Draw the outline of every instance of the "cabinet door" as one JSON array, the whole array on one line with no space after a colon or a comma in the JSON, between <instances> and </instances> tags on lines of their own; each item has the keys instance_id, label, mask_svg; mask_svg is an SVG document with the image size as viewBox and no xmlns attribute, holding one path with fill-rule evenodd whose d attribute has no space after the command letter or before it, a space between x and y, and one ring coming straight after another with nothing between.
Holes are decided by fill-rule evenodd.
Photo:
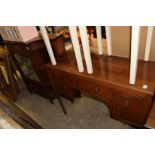
<instances>
[{"instance_id":1,"label":"cabinet door","mask_svg":"<svg viewBox=\"0 0 155 155\"><path fill-rule=\"evenodd\" d=\"M121 91L113 91L112 94L113 99L112 100L112 116L117 119L130 123L134 125L136 125L140 126L144 123L145 117L144 113L144 108L145 98L141 97L142 96L137 96L133 94L126 93Z\"/></svg>"},{"instance_id":2,"label":"cabinet door","mask_svg":"<svg viewBox=\"0 0 155 155\"><path fill-rule=\"evenodd\" d=\"M65 75L63 73L53 69L48 68L48 74L50 78L50 81L53 87L59 94L72 100L73 100L76 95L80 93L78 92L73 89L72 89L69 87L68 86L65 82L64 77L65 79Z\"/></svg>"}]
</instances>

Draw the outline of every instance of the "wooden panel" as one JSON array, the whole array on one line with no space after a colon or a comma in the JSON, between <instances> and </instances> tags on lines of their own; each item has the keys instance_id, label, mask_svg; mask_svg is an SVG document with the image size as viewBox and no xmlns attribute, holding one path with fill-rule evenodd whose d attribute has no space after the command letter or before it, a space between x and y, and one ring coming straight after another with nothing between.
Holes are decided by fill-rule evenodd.
<instances>
[{"instance_id":1,"label":"wooden panel","mask_svg":"<svg viewBox=\"0 0 155 155\"><path fill-rule=\"evenodd\" d=\"M66 52L64 43L64 39L62 35L57 38L53 40L50 40L52 47L55 57L61 60L62 57L66 56Z\"/></svg>"},{"instance_id":2,"label":"wooden panel","mask_svg":"<svg viewBox=\"0 0 155 155\"><path fill-rule=\"evenodd\" d=\"M30 50L30 58L33 65L36 70L39 70L43 68L44 64L48 63L49 62L50 62L49 56L45 48L41 48L43 49L39 49L31 52Z\"/></svg>"},{"instance_id":3,"label":"wooden panel","mask_svg":"<svg viewBox=\"0 0 155 155\"><path fill-rule=\"evenodd\" d=\"M31 52L41 49L44 49L42 48L46 49L45 42L44 44L43 40L35 40L37 41L29 42L29 44L27 44Z\"/></svg>"},{"instance_id":4,"label":"wooden panel","mask_svg":"<svg viewBox=\"0 0 155 155\"><path fill-rule=\"evenodd\" d=\"M149 128L155 128L155 102L154 102L151 110L148 116L145 126Z\"/></svg>"},{"instance_id":5,"label":"wooden panel","mask_svg":"<svg viewBox=\"0 0 155 155\"><path fill-rule=\"evenodd\" d=\"M50 80L51 85L52 85L57 92L59 92L59 94L65 97L71 99L69 100L73 100L75 96L76 96L80 93L78 91L68 87L67 83L65 81L65 77L64 79L65 75L63 73L56 70L55 70L48 68L48 73Z\"/></svg>"},{"instance_id":6,"label":"wooden panel","mask_svg":"<svg viewBox=\"0 0 155 155\"><path fill-rule=\"evenodd\" d=\"M101 83L100 82L91 80L87 78L81 78L75 75L69 74L65 74L65 84L69 87L74 88L81 91L86 93L95 97L98 97L103 99L108 102L109 100L109 93L110 89L108 87Z\"/></svg>"},{"instance_id":7,"label":"wooden panel","mask_svg":"<svg viewBox=\"0 0 155 155\"><path fill-rule=\"evenodd\" d=\"M119 91L118 92L117 90L112 92L112 115L113 117L118 119L127 122L137 125L137 124L142 125L144 122L145 116L143 115L144 109L144 103L145 99L139 96L132 95L125 92Z\"/></svg>"},{"instance_id":8,"label":"wooden panel","mask_svg":"<svg viewBox=\"0 0 155 155\"><path fill-rule=\"evenodd\" d=\"M47 71L44 69L42 70L40 70L36 72L39 78L39 79L45 87L49 85L50 81L49 83L49 79Z\"/></svg>"},{"instance_id":9,"label":"wooden panel","mask_svg":"<svg viewBox=\"0 0 155 155\"><path fill-rule=\"evenodd\" d=\"M28 49L29 50L27 46L26 45L18 44L7 44L7 49L8 47L9 52L14 53L28 57L29 55Z\"/></svg>"}]
</instances>

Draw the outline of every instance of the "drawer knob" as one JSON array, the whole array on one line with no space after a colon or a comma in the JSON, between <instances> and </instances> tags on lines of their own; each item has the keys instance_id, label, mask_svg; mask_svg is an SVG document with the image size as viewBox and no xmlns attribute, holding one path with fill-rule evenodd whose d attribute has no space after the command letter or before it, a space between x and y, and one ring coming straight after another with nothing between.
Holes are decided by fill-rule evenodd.
<instances>
[{"instance_id":1,"label":"drawer knob","mask_svg":"<svg viewBox=\"0 0 155 155\"><path fill-rule=\"evenodd\" d=\"M94 91L95 93L96 91L96 93L100 91L99 88L95 88Z\"/></svg>"},{"instance_id":2,"label":"drawer knob","mask_svg":"<svg viewBox=\"0 0 155 155\"><path fill-rule=\"evenodd\" d=\"M76 85L76 81L72 81L72 84L75 85Z\"/></svg>"},{"instance_id":3,"label":"drawer knob","mask_svg":"<svg viewBox=\"0 0 155 155\"><path fill-rule=\"evenodd\" d=\"M115 103L113 103L112 106L114 107L118 104Z\"/></svg>"},{"instance_id":4,"label":"drawer knob","mask_svg":"<svg viewBox=\"0 0 155 155\"><path fill-rule=\"evenodd\" d=\"M29 52L29 47L27 47L26 48Z\"/></svg>"}]
</instances>

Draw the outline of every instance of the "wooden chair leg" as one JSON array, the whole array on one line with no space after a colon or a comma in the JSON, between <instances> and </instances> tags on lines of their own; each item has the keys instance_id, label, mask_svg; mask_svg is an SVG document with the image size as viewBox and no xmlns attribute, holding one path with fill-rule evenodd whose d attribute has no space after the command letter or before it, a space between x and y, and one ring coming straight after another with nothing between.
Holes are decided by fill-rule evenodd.
<instances>
[{"instance_id":1,"label":"wooden chair leg","mask_svg":"<svg viewBox=\"0 0 155 155\"><path fill-rule=\"evenodd\" d=\"M60 95L57 94L57 97L60 105L65 115L66 113L67 115L67 112L61 98Z\"/></svg>"},{"instance_id":2,"label":"wooden chair leg","mask_svg":"<svg viewBox=\"0 0 155 155\"><path fill-rule=\"evenodd\" d=\"M58 100L63 112L64 112L65 116L67 113L67 112L62 100L60 96L57 92L57 91L53 89L54 92Z\"/></svg>"}]
</instances>

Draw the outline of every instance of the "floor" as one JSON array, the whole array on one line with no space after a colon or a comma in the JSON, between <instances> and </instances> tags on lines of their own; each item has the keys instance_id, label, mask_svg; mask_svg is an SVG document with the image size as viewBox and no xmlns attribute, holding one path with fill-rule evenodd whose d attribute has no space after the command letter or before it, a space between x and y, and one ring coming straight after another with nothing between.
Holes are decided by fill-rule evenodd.
<instances>
[{"instance_id":1,"label":"floor","mask_svg":"<svg viewBox=\"0 0 155 155\"><path fill-rule=\"evenodd\" d=\"M58 103L57 99L54 100L54 104L53 105L46 99L42 97L35 94L30 94L25 87L24 87L18 97L16 104L28 114L44 128L61 129L93 129L91 128L96 129L96 128L101 129L131 129L132 127L124 123L118 121L109 117L109 111L105 104L102 103L94 99L84 96L75 99L74 103L72 103L68 100L64 98L62 98L63 101L68 113L68 115L64 115Z\"/></svg>"}]
</instances>

